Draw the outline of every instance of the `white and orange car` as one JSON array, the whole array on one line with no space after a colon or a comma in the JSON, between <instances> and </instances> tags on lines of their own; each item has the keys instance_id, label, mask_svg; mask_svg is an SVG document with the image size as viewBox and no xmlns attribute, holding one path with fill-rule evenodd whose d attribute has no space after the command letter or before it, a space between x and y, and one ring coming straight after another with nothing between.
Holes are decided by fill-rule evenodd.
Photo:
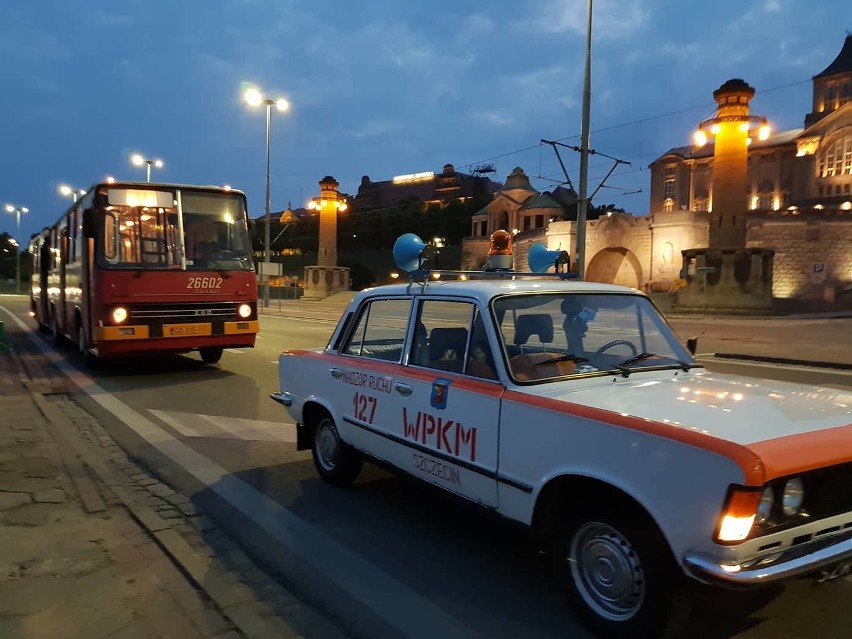
<instances>
[{"instance_id":1,"label":"white and orange car","mask_svg":"<svg viewBox=\"0 0 852 639\"><path fill-rule=\"evenodd\" d=\"M325 350L284 352L279 359L280 391L273 395L298 423L299 448L311 448L318 473L338 486L354 481L364 459L395 468L531 527L550 550L558 577L586 622L606 636L649 637L659 633L673 616L682 576L724 587L755 587L803 575L825 582L850 574L852 555L852 396L833 390L713 374L698 366L649 299L633 289L593 283L505 277L497 279L391 285L361 292L350 303Z\"/></svg>"}]
</instances>

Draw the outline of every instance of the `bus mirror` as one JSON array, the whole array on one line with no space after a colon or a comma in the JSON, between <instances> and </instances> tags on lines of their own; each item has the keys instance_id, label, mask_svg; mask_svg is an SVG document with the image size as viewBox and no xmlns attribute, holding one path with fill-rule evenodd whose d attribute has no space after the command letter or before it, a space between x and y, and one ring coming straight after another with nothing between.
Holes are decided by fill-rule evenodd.
<instances>
[{"instance_id":1,"label":"bus mirror","mask_svg":"<svg viewBox=\"0 0 852 639\"><path fill-rule=\"evenodd\" d=\"M94 213L94 209L88 208L83 210L82 225L83 236L87 238L91 238L95 236Z\"/></svg>"}]
</instances>

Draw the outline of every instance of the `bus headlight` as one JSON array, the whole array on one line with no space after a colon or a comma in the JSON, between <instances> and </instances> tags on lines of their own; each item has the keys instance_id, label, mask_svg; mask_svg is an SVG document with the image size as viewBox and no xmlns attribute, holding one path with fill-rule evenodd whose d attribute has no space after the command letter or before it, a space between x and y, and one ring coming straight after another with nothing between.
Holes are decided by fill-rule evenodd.
<instances>
[{"instance_id":1,"label":"bus headlight","mask_svg":"<svg viewBox=\"0 0 852 639\"><path fill-rule=\"evenodd\" d=\"M111 319L114 324L121 324L125 322L128 318L129 314L126 308L120 306L114 308L111 313Z\"/></svg>"},{"instance_id":2,"label":"bus headlight","mask_svg":"<svg viewBox=\"0 0 852 639\"><path fill-rule=\"evenodd\" d=\"M243 303L245 304L240 304L237 310L239 317L245 319L250 317L252 313L252 309L250 305Z\"/></svg>"},{"instance_id":3,"label":"bus headlight","mask_svg":"<svg viewBox=\"0 0 852 639\"><path fill-rule=\"evenodd\" d=\"M804 486L802 480L797 477L787 481L783 489L782 504L782 509L785 516L792 516L798 514L802 507L804 495Z\"/></svg>"}]
</instances>

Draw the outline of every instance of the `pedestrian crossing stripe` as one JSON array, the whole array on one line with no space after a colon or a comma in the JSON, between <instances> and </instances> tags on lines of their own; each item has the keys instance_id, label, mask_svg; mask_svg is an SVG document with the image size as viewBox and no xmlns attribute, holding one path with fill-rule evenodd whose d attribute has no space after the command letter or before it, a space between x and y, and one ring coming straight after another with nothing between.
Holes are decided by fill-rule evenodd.
<instances>
[{"instance_id":1,"label":"pedestrian crossing stripe","mask_svg":"<svg viewBox=\"0 0 852 639\"><path fill-rule=\"evenodd\" d=\"M169 411L149 409L149 413L168 425L185 437L200 438L239 439L247 441L263 441L283 443L296 443L296 429L294 423L277 422Z\"/></svg>"}]
</instances>

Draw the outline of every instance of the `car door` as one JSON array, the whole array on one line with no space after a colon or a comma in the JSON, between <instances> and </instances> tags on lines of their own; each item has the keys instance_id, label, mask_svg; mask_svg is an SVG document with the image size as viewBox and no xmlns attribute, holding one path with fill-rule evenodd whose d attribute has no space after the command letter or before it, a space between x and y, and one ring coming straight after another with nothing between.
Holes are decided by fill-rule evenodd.
<instances>
[{"instance_id":1,"label":"car door","mask_svg":"<svg viewBox=\"0 0 852 639\"><path fill-rule=\"evenodd\" d=\"M402 364L404 349L412 304L411 297L399 298L378 298L369 300L360 307L352 328L344 338L341 347L333 358L328 372L331 378L329 397L338 419L337 427L344 441L373 456L395 464L403 456L396 450L399 446L389 434L398 418L405 395L398 390L404 370Z\"/></svg>"},{"instance_id":2,"label":"car door","mask_svg":"<svg viewBox=\"0 0 852 639\"><path fill-rule=\"evenodd\" d=\"M488 506L498 507L497 475L500 405L504 387L497 379L491 345L485 333L482 316L473 301L426 299L416 303L406 370L396 383L405 394L396 420L391 421L389 435L399 439L405 452L397 460L397 464L415 476Z\"/></svg>"}]
</instances>

